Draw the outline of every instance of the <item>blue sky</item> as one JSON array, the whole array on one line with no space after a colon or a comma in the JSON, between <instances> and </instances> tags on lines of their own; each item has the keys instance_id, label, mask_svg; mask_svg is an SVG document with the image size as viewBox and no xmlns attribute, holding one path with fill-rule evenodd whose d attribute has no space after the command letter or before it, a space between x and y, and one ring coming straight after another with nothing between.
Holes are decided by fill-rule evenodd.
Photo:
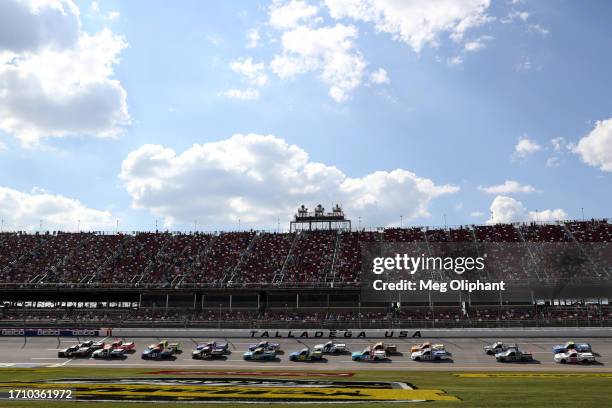
<instances>
[{"instance_id":1,"label":"blue sky","mask_svg":"<svg viewBox=\"0 0 612 408\"><path fill-rule=\"evenodd\" d=\"M190 229L196 219L200 229L236 229L239 218L242 227L275 228L278 218L284 226L296 206L341 201L349 216L371 226L399 224L432 225L457 224L577 218L610 216L612 153L612 108L608 90L611 86L612 6L609 2L545 1L492 2L477 0L421 7L425 3L376 0L332 0L324 1L228 2L180 1L173 8L160 1L62 2L64 9L57 14L34 11L28 2L18 3L24 23L0 33L0 96L5 86L10 96L0 98L0 211L6 228L37 229L41 219L48 228L76 229L79 218L83 227L113 229L118 218L122 230L153 229L156 221L171 229ZM17 96L38 79L51 83L25 105ZM30 25L48 29L26 46L16 45ZM51 70L45 61L59 61L74 52L66 63L78 72L70 77L66 69ZM297 172L284 178L267 171L273 167L277 173ZM48 27L66 34L55 40ZM15 71L27 79L12 83ZM99 38L86 47L82 38ZM434 23L419 27L421 17ZM82 24L77 30L70 24L76 19ZM81 91L90 97L73 98ZM232 139L235 134L252 136Z\"/></svg>"}]
</instances>

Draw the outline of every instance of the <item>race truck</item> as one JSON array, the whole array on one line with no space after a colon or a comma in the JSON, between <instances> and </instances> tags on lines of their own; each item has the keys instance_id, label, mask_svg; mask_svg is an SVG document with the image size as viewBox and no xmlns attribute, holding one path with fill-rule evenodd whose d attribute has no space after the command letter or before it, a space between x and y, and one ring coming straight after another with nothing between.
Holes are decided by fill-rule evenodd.
<instances>
[{"instance_id":1,"label":"race truck","mask_svg":"<svg viewBox=\"0 0 612 408\"><path fill-rule=\"evenodd\" d=\"M260 343L251 345L249 347L249 351L253 351L259 348L270 351L280 351L280 344L276 343L271 343L267 341L261 341Z\"/></svg>"},{"instance_id":2,"label":"race truck","mask_svg":"<svg viewBox=\"0 0 612 408\"><path fill-rule=\"evenodd\" d=\"M328 343L315 345L314 348L316 350L320 350L324 354L341 354L345 353L349 351L348 347L343 343L335 343L331 341L326 342Z\"/></svg>"},{"instance_id":3,"label":"race truck","mask_svg":"<svg viewBox=\"0 0 612 408\"><path fill-rule=\"evenodd\" d=\"M198 345L192 353L192 359L211 359L221 357L226 354L226 350L222 347L217 347L215 343L211 343Z\"/></svg>"},{"instance_id":4,"label":"race truck","mask_svg":"<svg viewBox=\"0 0 612 408\"><path fill-rule=\"evenodd\" d=\"M95 359L122 359L127 357L126 350L118 348L114 348L106 347L108 348L99 349L94 351L91 356Z\"/></svg>"},{"instance_id":5,"label":"race truck","mask_svg":"<svg viewBox=\"0 0 612 408\"><path fill-rule=\"evenodd\" d=\"M321 360L323 356L322 350L316 348L312 349L305 348L301 350L291 353L289 356L290 361L312 361Z\"/></svg>"},{"instance_id":6,"label":"race truck","mask_svg":"<svg viewBox=\"0 0 612 408\"><path fill-rule=\"evenodd\" d=\"M376 351L384 351L387 355L394 354L398 352L397 347L397 345L393 344L386 344L382 342L377 342L372 348Z\"/></svg>"},{"instance_id":7,"label":"race truck","mask_svg":"<svg viewBox=\"0 0 612 408\"><path fill-rule=\"evenodd\" d=\"M171 359L175 358L174 352L170 348L166 348L159 346L161 347L150 347L143 351L141 355L142 359L153 359L158 360Z\"/></svg>"},{"instance_id":8,"label":"race truck","mask_svg":"<svg viewBox=\"0 0 612 408\"><path fill-rule=\"evenodd\" d=\"M445 360L450 359L451 355L452 354L443 349L432 349L428 348L428 349L419 350L411 353L411 359L415 361L434 361Z\"/></svg>"},{"instance_id":9,"label":"race truck","mask_svg":"<svg viewBox=\"0 0 612 408\"><path fill-rule=\"evenodd\" d=\"M382 361L387 360L387 353L383 350L375 350L371 347L368 347L361 352L356 352L352 353L351 357L353 361L360 361L358 362L367 361L371 362L376 361Z\"/></svg>"},{"instance_id":10,"label":"race truck","mask_svg":"<svg viewBox=\"0 0 612 408\"><path fill-rule=\"evenodd\" d=\"M556 354L561 353L565 353L573 350L577 351L581 353L586 353L584 352L592 353L592 348L590 344L586 343L580 343L576 344L576 343L572 341L568 341L563 345L557 345L553 346L553 353Z\"/></svg>"},{"instance_id":11,"label":"race truck","mask_svg":"<svg viewBox=\"0 0 612 408\"><path fill-rule=\"evenodd\" d=\"M110 348L115 349L121 349L127 351L131 351L135 349L135 343L133 342L125 342L119 339L117 339L111 343L110 344Z\"/></svg>"},{"instance_id":12,"label":"race truck","mask_svg":"<svg viewBox=\"0 0 612 408\"><path fill-rule=\"evenodd\" d=\"M94 350L96 350L104 348L106 345L104 341L96 341L98 342L94 342L91 344L91 348Z\"/></svg>"},{"instance_id":13,"label":"race truck","mask_svg":"<svg viewBox=\"0 0 612 408\"><path fill-rule=\"evenodd\" d=\"M58 352L58 357L89 357L93 350L91 340L83 343L71 346Z\"/></svg>"},{"instance_id":14,"label":"race truck","mask_svg":"<svg viewBox=\"0 0 612 408\"><path fill-rule=\"evenodd\" d=\"M499 341L489 345L487 345L483 347L484 352L489 355L494 355L512 348L517 348L519 347L515 344L507 344Z\"/></svg>"},{"instance_id":15,"label":"race truck","mask_svg":"<svg viewBox=\"0 0 612 408\"><path fill-rule=\"evenodd\" d=\"M243 355L244 360L251 361L259 361L276 360L276 350L268 350L261 347L259 348L255 348L254 350L245 352Z\"/></svg>"},{"instance_id":16,"label":"race truck","mask_svg":"<svg viewBox=\"0 0 612 408\"><path fill-rule=\"evenodd\" d=\"M58 351L58 357L66 357L71 358L69 357L74 357L75 353L79 350L80 346L80 345L77 344Z\"/></svg>"},{"instance_id":17,"label":"race truck","mask_svg":"<svg viewBox=\"0 0 612 408\"><path fill-rule=\"evenodd\" d=\"M74 352L73 356L76 357L82 357L80 358L86 357L90 357L92 353L95 350L90 346L83 346L83 344L81 344L76 352Z\"/></svg>"},{"instance_id":18,"label":"race truck","mask_svg":"<svg viewBox=\"0 0 612 408\"><path fill-rule=\"evenodd\" d=\"M579 352L575 350L569 350L568 352L564 352L555 354L554 358L555 362L563 364L569 363L572 364L577 364L581 363L586 364L595 362L595 357L592 353L588 352Z\"/></svg>"},{"instance_id":19,"label":"race truck","mask_svg":"<svg viewBox=\"0 0 612 408\"><path fill-rule=\"evenodd\" d=\"M432 346L431 342L423 342L425 343L415 344L411 347L411 352L423 351L428 349L437 350L444 350L445 348L444 344L433 344Z\"/></svg>"},{"instance_id":20,"label":"race truck","mask_svg":"<svg viewBox=\"0 0 612 408\"><path fill-rule=\"evenodd\" d=\"M199 344L197 345L195 350L199 350L203 348L209 347L212 349L217 350L221 350L223 354L229 354L230 352L229 345L227 342L223 343L214 341L212 342L205 343Z\"/></svg>"},{"instance_id":21,"label":"race truck","mask_svg":"<svg viewBox=\"0 0 612 408\"><path fill-rule=\"evenodd\" d=\"M177 342L171 343L168 342L168 340L164 340L156 344L153 344L148 346L149 349L159 349L159 348L170 351L174 354L177 354L182 353L181 344Z\"/></svg>"},{"instance_id":22,"label":"race truck","mask_svg":"<svg viewBox=\"0 0 612 408\"><path fill-rule=\"evenodd\" d=\"M523 352L516 348L509 348L504 351L501 351L495 354L496 361L501 362L520 362L533 361L533 355L528 352Z\"/></svg>"}]
</instances>

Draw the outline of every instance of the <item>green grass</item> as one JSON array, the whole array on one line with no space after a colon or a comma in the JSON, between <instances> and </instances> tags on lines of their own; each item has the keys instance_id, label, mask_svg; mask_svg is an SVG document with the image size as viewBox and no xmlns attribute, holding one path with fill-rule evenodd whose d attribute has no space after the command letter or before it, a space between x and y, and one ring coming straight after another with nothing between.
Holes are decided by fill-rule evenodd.
<instances>
[{"instance_id":1,"label":"green grass","mask_svg":"<svg viewBox=\"0 0 612 408\"><path fill-rule=\"evenodd\" d=\"M556 408L569 407L603 407L612 406L612 377L595 376L583 373L575 373L575 376L545 377L530 377L530 375L549 374L555 373L534 373L524 372L528 377L502 378L464 378L457 376L461 372L395 371L357 371L352 378L343 378L348 380L403 381L424 389L442 389L448 394L461 398L459 402L427 402L422 405L426 407L492 407L496 408L525 407L552 407ZM21 369L10 368L0 369L0 381L4 382L45 380L44 379L77 377L102 378L142 376L147 369L137 368L65 368ZM17 407L74 407L74 402L25 402L10 402L5 400L0 402L0 406ZM108 407L118 408L122 403L91 403L79 402L79 407L90 406L99 408ZM137 407L155 407L166 408L171 406L194 408L193 404L152 404L138 404ZM339 408L352 406L351 404L312 404L307 407ZM214 404L215 407L224 408L253 406L236 404ZM380 408L389 407L398 407L397 404L377 404ZM497 372L501 374L518 374L520 373ZM495 372L482 372L487 375ZM286 406L291 404L277 405Z\"/></svg>"}]
</instances>

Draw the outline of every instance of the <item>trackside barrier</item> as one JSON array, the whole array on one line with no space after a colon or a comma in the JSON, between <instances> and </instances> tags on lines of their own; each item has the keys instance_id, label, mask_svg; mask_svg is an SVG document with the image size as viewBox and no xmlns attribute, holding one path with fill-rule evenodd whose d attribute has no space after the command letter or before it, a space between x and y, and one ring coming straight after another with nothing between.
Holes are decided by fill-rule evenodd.
<instances>
[{"instance_id":1,"label":"trackside barrier","mask_svg":"<svg viewBox=\"0 0 612 408\"><path fill-rule=\"evenodd\" d=\"M315 338L336 338L340 339L353 338L370 338L374 339L393 338L507 338L511 337L526 338L560 337L577 338L612 338L612 328L535 328L513 329L406 329L366 330L354 329L348 330L312 329L304 330L296 329L286 330L266 329L254 330L194 329L170 329L156 328L152 329L136 328L116 328L112 330L112 336L129 338L140 337L170 338L177 337L210 339L215 338L238 338L271 339L294 338L298 339Z\"/></svg>"},{"instance_id":2,"label":"trackside barrier","mask_svg":"<svg viewBox=\"0 0 612 408\"><path fill-rule=\"evenodd\" d=\"M103 335L104 331L97 329L80 329L58 328L2 328L0 331L0 336L24 336L28 337L35 336L72 337L97 337Z\"/></svg>"}]
</instances>

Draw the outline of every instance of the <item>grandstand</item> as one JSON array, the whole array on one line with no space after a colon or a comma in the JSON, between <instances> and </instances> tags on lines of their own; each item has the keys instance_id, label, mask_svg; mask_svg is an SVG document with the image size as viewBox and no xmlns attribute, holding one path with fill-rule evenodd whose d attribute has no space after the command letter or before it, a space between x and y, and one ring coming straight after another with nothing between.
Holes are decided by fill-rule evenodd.
<instances>
[{"instance_id":1,"label":"grandstand","mask_svg":"<svg viewBox=\"0 0 612 408\"><path fill-rule=\"evenodd\" d=\"M212 326L238 325L253 327L307 325L382 326L424 327L438 324L448 326L550 325L577 324L609 325L610 319L607 303L611 293L612 264L608 244L612 242L612 225L606 219L549 223L524 223L436 228L418 227L353 230L338 206L327 221L322 206L311 216L302 206L287 232L242 231L236 232L140 232L111 234L102 232L0 232L1 324L12 325L28 321L53 324L66 320L83 324L146 324ZM560 276L545 246L529 246L530 263L517 270L504 269L503 265L477 278L484 280L505 279L511 288L504 293L489 295L450 294L437 296L418 294L402 301L400 307L386 303L364 302L360 297L362 260L361 245L365 243L412 243L434 246L438 243L462 243L478 247L486 243L491 249L510 243L515 245L563 243L576 248L589 262L580 271L580 280ZM590 244L588 251L578 244Z\"/></svg>"}]
</instances>

